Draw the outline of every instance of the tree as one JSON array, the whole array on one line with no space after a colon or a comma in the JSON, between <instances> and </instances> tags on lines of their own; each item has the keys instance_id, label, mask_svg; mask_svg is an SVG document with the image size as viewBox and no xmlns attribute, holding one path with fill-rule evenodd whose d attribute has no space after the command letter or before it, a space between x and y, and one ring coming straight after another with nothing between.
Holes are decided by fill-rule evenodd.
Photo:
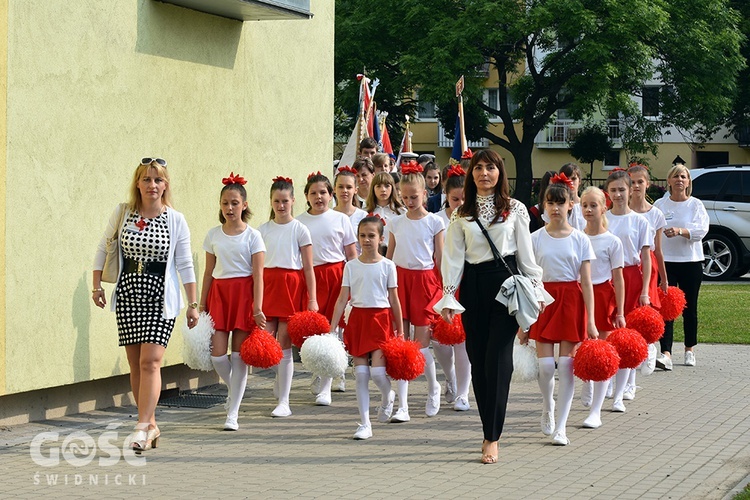
<instances>
[{"instance_id":1,"label":"tree","mask_svg":"<svg viewBox=\"0 0 750 500\"><path fill-rule=\"evenodd\" d=\"M738 87L734 104L727 124L729 129L737 135L743 134L746 140L750 134L750 65L747 64L750 60L750 3L745 0L731 0L731 6L740 13L740 29L744 35L744 39L741 46L741 52L746 64L740 73L738 80Z\"/></svg>"},{"instance_id":2,"label":"tree","mask_svg":"<svg viewBox=\"0 0 750 500\"><path fill-rule=\"evenodd\" d=\"M387 108L382 95L387 93L398 106L407 105L414 89L419 89L419 98L436 102L440 110L448 110L454 99L453 85L459 75L466 75L465 105L471 110L466 119L479 134L513 154L517 175L515 196L525 202L530 198L532 175L532 154L535 137L563 107L574 120L597 114L624 117L632 137L668 126L711 131L727 119L736 87L736 76L743 63L739 50L742 34L737 30L738 16L723 0L381 0L338 0L337 5L337 82L353 77L339 73L340 49L377 73L383 83L378 91L381 109ZM655 77L665 84L660 94L660 115L650 120L636 119L641 113L631 96L639 96L644 82ZM482 99L486 63L497 70L498 109L491 108ZM489 113L502 119L502 136L486 130ZM440 120L447 130L452 129L453 118L441 111ZM517 101L519 107L511 113L509 95ZM384 74L394 75L393 83Z\"/></svg>"},{"instance_id":3,"label":"tree","mask_svg":"<svg viewBox=\"0 0 750 500\"><path fill-rule=\"evenodd\" d=\"M569 144L571 155L580 162L590 164L590 171L588 176L589 184L593 178L594 162L604 160L606 156L612 149L613 144L609 136L607 123L588 121Z\"/></svg>"}]
</instances>

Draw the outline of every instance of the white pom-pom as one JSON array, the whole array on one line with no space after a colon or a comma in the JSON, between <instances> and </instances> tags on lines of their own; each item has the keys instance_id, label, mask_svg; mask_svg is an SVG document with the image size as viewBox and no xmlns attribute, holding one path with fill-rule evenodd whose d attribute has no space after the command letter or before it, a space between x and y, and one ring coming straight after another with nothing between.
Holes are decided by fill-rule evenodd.
<instances>
[{"instance_id":1,"label":"white pom-pom","mask_svg":"<svg viewBox=\"0 0 750 500\"><path fill-rule=\"evenodd\" d=\"M330 377L334 378L343 376L348 365L348 359L344 345L334 334L324 334L309 337L304 342L300 350L300 357L305 368L313 373L322 377Z\"/></svg>"},{"instance_id":2,"label":"white pom-pom","mask_svg":"<svg viewBox=\"0 0 750 500\"><path fill-rule=\"evenodd\" d=\"M215 332L213 318L207 313L202 311L195 326L191 330L185 322L182 327L183 339L183 362L191 368L204 371L213 371L213 366L211 362L211 343L212 337Z\"/></svg>"},{"instance_id":3,"label":"white pom-pom","mask_svg":"<svg viewBox=\"0 0 750 500\"><path fill-rule=\"evenodd\" d=\"M528 344L522 345L516 340L513 351L513 360L514 370L512 376L512 382L529 382L538 380L538 362L536 350Z\"/></svg>"}]
</instances>

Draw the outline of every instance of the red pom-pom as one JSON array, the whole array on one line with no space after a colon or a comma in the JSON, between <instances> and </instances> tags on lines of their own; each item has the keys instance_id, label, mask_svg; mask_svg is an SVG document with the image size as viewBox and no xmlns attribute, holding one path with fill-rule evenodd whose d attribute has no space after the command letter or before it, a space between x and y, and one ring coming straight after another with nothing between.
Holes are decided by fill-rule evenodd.
<instances>
[{"instance_id":1,"label":"red pom-pom","mask_svg":"<svg viewBox=\"0 0 750 500\"><path fill-rule=\"evenodd\" d=\"M632 329L626 328L622 328L611 331L606 340L614 346L620 358L619 368L637 368L648 356L648 345L642 335L638 332Z\"/></svg>"},{"instance_id":2,"label":"red pom-pom","mask_svg":"<svg viewBox=\"0 0 750 500\"><path fill-rule=\"evenodd\" d=\"M638 331L644 338L649 345L657 341L664 335L665 325L664 320L661 314L656 310L649 306L641 306L631 311L626 317L626 321L627 327Z\"/></svg>"},{"instance_id":3,"label":"red pom-pom","mask_svg":"<svg viewBox=\"0 0 750 500\"><path fill-rule=\"evenodd\" d=\"M432 338L441 344L446 345L452 345L459 344L465 341L466 338L460 314L456 314L453 319L452 323L448 323L441 318L437 319L433 326Z\"/></svg>"},{"instance_id":4,"label":"red pom-pom","mask_svg":"<svg viewBox=\"0 0 750 500\"><path fill-rule=\"evenodd\" d=\"M245 364L261 368L269 368L278 364L281 360L283 356L282 349L279 343L272 334L255 326L241 346L240 355Z\"/></svg>"},{"instance_id":5,"label":"red pom-pom","mask_svg":"<svg viewBox=\"0 0 750 500\"><path fill-rule=\"evenodd\" d=\"M287 324L287 330L292 343L300 349L305 339L311 336L316 335L329 333L331 329L330 324L326 317L319 313L311 311L302 311L294 314L289 320Z\"/></svg>"},{"instance_id":6,"label":"red pom-pom","mask_svg":"<svg viewBox=\"0 0 750 500\"><path fill-rule=\"evenodd\" d=\"M392 379L399 380L413 380L421 375L424 371L426 362L424 356L421 352L421 344L415 341L407 341L399 337L394 337L382 343L380 347L386 359L386 372Z\"/></svg>"},{"instance_id":7,"label":"red pom-pom","mask_svg":"<svg viewBox=\"0 0 750 500\"><path fill-rule=\"evenodd\" d=\"M666 295L661 288L658 288L658 297L661 302L660 312L663 318L667 321L673 321L681 315L686 305L686 300L684 292L676 286L669 286Z\"/></svg>"},{"instance_id":8,"label":"red pom-pom","mask_svg":"<svg viewBox=\"0 0 750 500\"><path fill-rule=\"evenodd\" d=\"M608 380L615 375L619 367L620 362L620 358L615 347L610 343L603 340L595 339L591 339L583 342L577 349L573 362L573 371L575 376L585 381L594 381L599 382Z\"/></svg>"}]
</instances>

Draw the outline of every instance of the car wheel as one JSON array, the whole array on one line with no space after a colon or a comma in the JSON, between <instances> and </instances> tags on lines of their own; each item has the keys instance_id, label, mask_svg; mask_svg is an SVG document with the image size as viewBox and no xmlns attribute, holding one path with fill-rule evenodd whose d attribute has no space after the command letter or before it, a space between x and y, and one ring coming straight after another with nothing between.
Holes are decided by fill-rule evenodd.
<instances>
[{"instance_id":1,"label":"car wheel","mask_svg":"<svg viewBox=\"0 0 750 500\"><path fill-rule=\"evenodd\" d=\"M705 279L710 280L721 280L730 279L733 277L738 264L738 254L733 243L726 237L720 234L708 234L703 240L703 251L704 255L703 274Z\"/></svg>"}]
</instances>

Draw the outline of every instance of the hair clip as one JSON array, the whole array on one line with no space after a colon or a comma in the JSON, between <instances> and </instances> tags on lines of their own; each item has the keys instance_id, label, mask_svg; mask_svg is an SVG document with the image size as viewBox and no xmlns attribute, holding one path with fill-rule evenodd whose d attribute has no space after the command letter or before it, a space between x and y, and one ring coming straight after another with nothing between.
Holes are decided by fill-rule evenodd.
<instances>
[{"instance_id":1,"label":"hair clip","mask_svg":"<svg viewBox=\"0 0 750 500\"><path fill-rule=\"evenodd\" d=\"M386 220L380 215L372 212L367 213L367 217L374 217L378 218L382 223L384 227L386 224Z\"/></svg>"},{"instance_id":2,"label":"hair clip","mask_svg":"<svg viewBox=\"0 0 750 500\"><path fill-rule=\"evenodd\" d=\"M278 182L285 182L291 184L293 184L293 180L290 178L285 177L281 176L277 176L271 181L275 183Z\"/></svg>"},{"instance_id":3,"label":"hair clip","mask_svg":"<svg viewBox=\"0 0 750 500\"><path fill-rule=\"evenodd\" d=\"M401 163L401 170L402 174L406 175L411 174L423 174L423 168L414 160L412 160L407 163Z\"/></svg>"},{"instance_id":4,"label":"hair clip","mask_svg":"<svg viewBox=\"0 0 750 500\"><path fill-rule=\"evenodd\" d=\"M572 192L574 189L573 184L571 180L567 176L565 173L560 173L552 176L550 180L550 184L565 184Z\"/></svg>"},{"instance_id":5,"label":"hair clip","mask_svg":"<svg viewBox=\"0 0 750 500\"><path fill-rule=\"evenodd\" d=\"M351 173L356 175L357 173L356 169L353 168L353 167L346 165L347 166L339 167L337 171L338 173L347 172Z\"/></svg>"},{"instance_id":6,"label":"hair clip","mask_svg":"<svg viewBox=\"0 0 750 500\"><path fill-rule=\"evenodd\" d=\"M315 172L313 172L308 175L307 178L308 183L311 179L312 178L316 176L322 176L323 174L319 171Z\"/></svg>"},{"instance_id":7,"label":"hair clip","mask_svg":"<svg viewBox=\"0 0 750 500\"><path fill-rule=\"evenodd\" d=\"M470 159L473 157L473 153L471 149L470 148L466 148L468 149L462 153L461 158L462 160L466 159Z\"/></svg>"},{"instance_id":8,"label":"hair clip","mask_svg":"<svg viewBox=\"0 0 750 500\"><path fill-rule=\"evenodd\" d=\"M463 168L459 165L454 165L449 168L447 172L447 176L448 178L455 177L463 177L467 174L466 173Z\"/></svg>"},{"instance_id":9,"label":"hair clip","mask_svg":"<svg viewBox=\"0 0 750 500\"><path fill-rule=\"evenodd\" d=\"M245 185L247 182L243 177L239 175L234 175L232 171L229 176L225 178L222 179L222 183L225 185L237 184L241 185Z\"/></svg>"}]
</instances>

